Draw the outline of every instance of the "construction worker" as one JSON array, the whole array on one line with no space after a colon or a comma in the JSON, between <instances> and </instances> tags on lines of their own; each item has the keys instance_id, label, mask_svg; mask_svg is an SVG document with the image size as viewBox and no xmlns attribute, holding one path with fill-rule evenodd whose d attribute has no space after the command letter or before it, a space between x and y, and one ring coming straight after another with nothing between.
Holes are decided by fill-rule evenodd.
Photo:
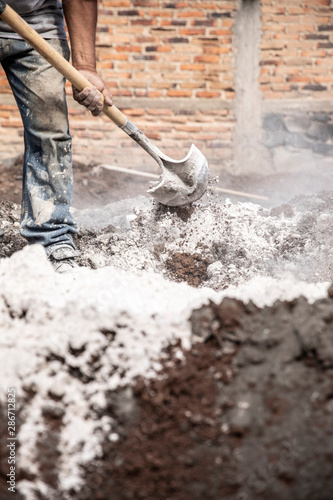
<instances>
[{"instance_id":1,"label":"construction worker","mask_svg":"<svg viewBox=\"0 0 333 500\"><path fill-rule=\"evenodd\" d=\"M23 121L25 149L23 171L23 184L20 233L31 244L39 243L44 246L48 257L57 272L68 272L77 267L75 260L77 254L72 237L78 230L69 211L72 197L73 183L71 145L69 130L64 78L58 72L7 25L0 19L0 62L5 72ZM112 106L112 96L109 88L96 72L95 40L97 17L97 0L7 0L7 4L19 14L64 57L69 59L70 55L65 29L65 18L70 39L72 60L73 65L93 84L94 88L86 88L81 92L73 89L74 99L89 109L94 116L98 115L102 110L101 92L107 105Z\"/></svg>"}]
</instances>

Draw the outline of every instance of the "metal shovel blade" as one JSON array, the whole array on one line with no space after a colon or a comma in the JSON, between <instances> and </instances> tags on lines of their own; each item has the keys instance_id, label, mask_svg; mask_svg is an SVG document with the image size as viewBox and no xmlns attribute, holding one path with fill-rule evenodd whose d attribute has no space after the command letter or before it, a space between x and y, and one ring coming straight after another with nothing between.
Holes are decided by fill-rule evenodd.
<instances>
[{"instance_id":1,"label":"metal shovel blade","mask_svg":"<svg viewBox=\"0 0 333 500\"><path fill-rule=\"evenodd\" d=\"M146 192L150 194L162 204L170 206L182 206L193 202L199 199L203 195L207 188L208 180L208 163L205 157L193 143L189 152L184 159L178 161L170 158L162 153L159 157L161 161L160 166L162 170L161 176L158 182Z\"/></svg>"},{"instance_id":2,"label":"metal shovel blade","mask_svg":"<svg viewBox=\"0 0 333 500\"><path fill-rule=\"evenodd\" d=\"M168 206L182 206L193 202L199 199L203 195L207 188L209 175L208 161L205 157L193 143L189 152L185 158L181 160L174 160L163 153L128 119L126 123L121 129L126 133L155 159L159 165L161 170L161 178L147 192L153 196L159 202Z\"/></svg>"}]
</instances>

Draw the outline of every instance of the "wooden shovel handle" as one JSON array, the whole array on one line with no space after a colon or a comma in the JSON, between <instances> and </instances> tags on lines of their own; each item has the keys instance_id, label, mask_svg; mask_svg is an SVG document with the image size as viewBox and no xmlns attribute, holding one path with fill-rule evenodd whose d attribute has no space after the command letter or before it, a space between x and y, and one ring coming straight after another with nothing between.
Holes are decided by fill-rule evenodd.
<instances>
[{"instance_id":1,"label":"wooden shovel handle","mask_svg":"<svg viewBox=\"0 0 333 500\"><path fill-rule=\"evenodd\" d=\"M32 28L9 6L2 0L0 0L0 18L4 21L18 34L26 41L43 57L67 79L76 88L81 91L86 87L93 87L93 85L63 57L45 40ZM119 128L127 123L127 118L114 104L110 107L104 104L103 111Z\"/></svg>"}]
</instances>

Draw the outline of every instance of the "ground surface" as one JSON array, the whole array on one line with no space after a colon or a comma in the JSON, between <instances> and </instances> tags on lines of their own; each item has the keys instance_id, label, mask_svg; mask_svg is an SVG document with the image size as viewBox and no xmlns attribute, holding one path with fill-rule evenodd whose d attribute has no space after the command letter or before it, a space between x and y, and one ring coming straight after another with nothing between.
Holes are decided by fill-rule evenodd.
<instances>
[{"instance_id":1,"label":"ground surface","mask_svg":"<svg viewBox=\"0 0 333 500\"><path fill-rule=\"evenodd\" d=\"M232 201L252 201L266 207L272 207L288 201L299 194L314 193L325 189L329 191L333 190L333 167L328 165L326 169L302 172L292 170L288 173L265 176L233 176L225 171L221 173L218 184L213 184L221 188L251 194L254 198L226 193L219 193L223 201L227 195ZM144 177L105 170L93 162L86 164L75 162L73 166L75 182L74 187L73 206L79 209L97 207L128 198L132 198L141 195L145 195L149 185L150 179ZM0 199L20 203L21 199L22 169L23 158L20 156L0 162ZM254 197L257 195L267 197L267 201Z\"/></svg>"},{"instance_id":2,"label":"ground surface","mask_svg":"<svg viewBox=\"0 0 333 500\"><path fill-rule=\"evenodd\" d=\"M225 175L225 186L269 195L270 200L257 204L216 197L214 191L191 207L167 210L144 196L147 180L138 183L99 169L76 165L75 216L80 230L75 241L80 251L80 271L74 276L56 276L40 247L27 247L19 234L19 192L20 159L0 168L0 226L5 229L5 239L0 245L0 318L1 332L0 366L2 382L0 436L7 436L6 402L4 398L8 385L17 387L17 497L21 500L111 499L188 500L193 499L230 500L330 500L333 489L332 419L333 413L333 293L331 289L333 253L333 195L329 190L321 191L323 181L329 187L328 172L317 178L312 174L290 185L292 175L271 179L233 179ZM6 483L8 471L6 441L0 440L0 498L12 498Z\"/></svg>"}]
</instances>

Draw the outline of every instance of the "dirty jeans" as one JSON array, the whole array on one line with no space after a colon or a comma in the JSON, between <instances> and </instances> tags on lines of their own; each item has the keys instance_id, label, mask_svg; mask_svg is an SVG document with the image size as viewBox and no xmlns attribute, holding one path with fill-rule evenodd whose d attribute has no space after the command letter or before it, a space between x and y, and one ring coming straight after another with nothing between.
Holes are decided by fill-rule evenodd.
<instances>
[{"instance_id":1,"label":"dirty jeans","mask_svg":"<svg viewBox=\"0 0 333 500\"><path fill-rule=\"evenodd\" d=\"M23 171L23 183L21 217L21 234L30 243L41 243L49 255L57 244L67 244L74 248L72 237L78 231L69 210L72 198L73 182L71 148L64 83L64 79L58 72L24 41L12 39L0 38L0 60L17 103L23 121L25 149ZM49 40L50 44L69 60L69 49L66 40Z\"/></svg>"}]
</instances>

